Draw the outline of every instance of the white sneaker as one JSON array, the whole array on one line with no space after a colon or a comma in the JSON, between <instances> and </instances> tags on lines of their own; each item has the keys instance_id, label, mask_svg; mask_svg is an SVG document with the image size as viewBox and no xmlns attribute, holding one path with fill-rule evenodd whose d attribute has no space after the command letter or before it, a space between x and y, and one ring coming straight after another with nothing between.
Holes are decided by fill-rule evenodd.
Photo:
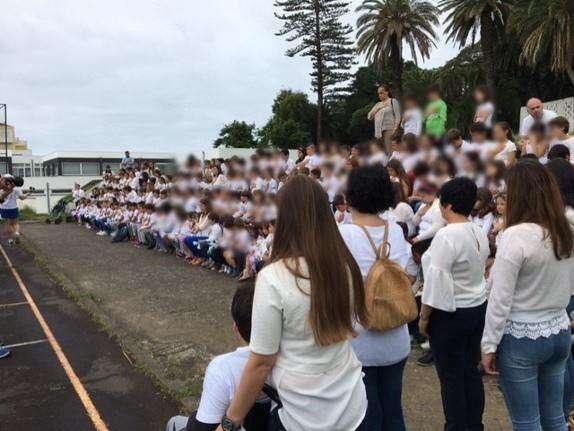
<instances>
[{"instance_id":1,"label":"white sneaker","mask_svg":"<svg viewBox=\"0 0 574 431\"><path fill-rule=\"evenodd\" d=\"M102 230L102 231L97 232L96 235L101 236L106 236L107 234L107 232Z\"/></svg>"}]
</instances>

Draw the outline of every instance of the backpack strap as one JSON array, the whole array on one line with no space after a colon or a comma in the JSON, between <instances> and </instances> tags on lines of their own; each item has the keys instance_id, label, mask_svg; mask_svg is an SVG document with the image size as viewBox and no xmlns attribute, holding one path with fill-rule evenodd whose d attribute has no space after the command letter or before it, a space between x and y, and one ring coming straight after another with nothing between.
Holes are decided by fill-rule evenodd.
<instances>
[{"instance_id":1,"label":"backpack strap","mask_svg":"<svg viewBox=\"0 0 574 431\"><path fill-rule=\"evenodd\" d=\"M355 223L354 224L362 229L368 239L370 244L377 259L381 259L389 257L390 252L390 245L388 242L388 235L389 231L388 222L385 219L384 222L385 231L383 241L380 248L377 248L376 244L368 231L365 226Z\"/></svg>"}]
</instances>

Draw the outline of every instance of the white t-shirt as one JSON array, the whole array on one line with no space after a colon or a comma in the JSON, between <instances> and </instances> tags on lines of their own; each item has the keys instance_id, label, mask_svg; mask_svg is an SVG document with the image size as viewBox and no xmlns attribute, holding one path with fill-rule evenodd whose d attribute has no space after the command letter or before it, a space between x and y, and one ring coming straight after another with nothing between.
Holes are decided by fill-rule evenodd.
<instances>
[{"instance_id":1,"label":"white t-shirt","mask_svg":"<svg viewBox=\"0 0 574 431\"><path fill-rule=\"evenodd\" d=\"M505 164L508 163L508 155L511 153L515 153L517 150L516 146L513 141L508 140L502 150L494 156L494 160L499 160L504 161Z\"/></svg>"},{"instance_id":2,"label":"white t-shirt","mask_svg":"<svg viewBox=\"0 0 574 431\"><path fill-rule=\"evenodd\" d=\"M396 207L392 211L396 221L404 223L407 225L408 231L409 236L413 234L415 229L413 224L414 212L412 208L408 203L404 202L399 202Z\"/></svg>"},{"instance_id":3,"label":"white t-shirt","mask_svg":"<svg viewBox=\"0 0 574 431\"><path fill-rule=\"evenodd\" d=\"M22 189L19 187L14 187L10 193L6 196L3 202L0 206L0 208L8 210L9 209L14 209L18 208L17 202L19 198L23 195Z\"/></svg>"},{"instance_id":4,"label":"white t-shirt","mask_svg":"<svg viewBox=\"0 0 574 431\"><path fill-rule=\"evenodd\" d=\"M240 382L242 374L250 353L249 347L242 347L232 352L215 357L210 363L206 370L203 385L203 389L199 406L196 416L197 420L205 424L219 424L227 411L233 399ZM264 401L264 398L259 401Z\"/></svg>"},{"instance_id":5,"label":"white t-shirt","mask_svg":"<svg viewBox=\"0 0 574 431\"><path fill-rule=\"evenodd\" d=\"M308 169L312 169L316 168L320 166L322 161L321 156L318 154L314 154L311 156L307 156L304 160L305 164Z\"/></svg>"},{"instance_id":6,"label":"white t-shirt","mask_svg":"<svg viewBox=\"0 0 574 431\"><path fill-rule=\"evenodd\" d=\"M475 114L475 121L477 121L477 116L479 112L484 113L488 113L488 116L483 120L482 121L485 126L489 128L493 127L492 126L492 121L494 110L494 106L492 102L488 101L481 104L477 106Z\"/></svg>"},{"instance_id":7,"label":"white t-shirt","mask_svg":"<svg viewBox=\"0 0 574 431\"><path fill-rule=\"evenodd\" d=\"M297 279L289 270L282 259L265 267L257 276L252 316L251 351L257 354L266 355L277 354L277 360L270 377L271 383L277 390L284 407L279 410L279 417L284 427L291 431L314 431L355 430L363 420L367 406L366 392L362 377L362 368L348 340L327 346L318 346L308 321L310 309L310 295L302 292L311 292L309 279ZM302 273L307 273L306 262L301 258L300 265Z\"/></svg>"},{"instance_id":8,"label":"white t-shirt","mask_svg":"<svg viewBox=\"0 0 574 431\"><path fill-rule=\"evenodd\" d=\"M421 109L417 108L413 108L405 111L403 115L403 126L404 134L410 133L416 136L420 135L422 131L423 119L423 115Z\"/></svg>"},{"instance_id":9,"label":"white t-shirt","mask_svg":"<svg viewBox=\"0 0 574 431\"><path fill-rule=\"evenodd\" d=\"M406 358L410 352L410 339L407 325L385 332L369 331L357 323L356 328L359 335L351 341L357 355L363 366L386 366L395 364ZM360 269L362 276L366 278L370 269L375 262L376 257L368 238L360 227L354 224L339 225L339 230L349 250L355 259ZM405 240L402 229L396 222L388 221L389 233L388 240L390 244L390 259L405 268L412 256L410 244ZM381 246L384 236L385 226L366 226L368 231L377 247Z\"/></svg>"},{"instance_id":10,"label":"white t-shirt","mask_svg":"<svg viewBox=\"0 0 574 431\"><path fill-rule=\"evenodd\" d=\"M343 224L352 223L352 215L350 211L340 212L342 211L336 210L334 214L335 219L338 224Z\"/></svg>"},{"instance_id":11,"label":"white t-shirt","mask_svg":"<svg viewBox=\"0 0 574 431\"><path fill-rule=\"evenodd\" d=\"M454 312L458 308L469 308L478 306L486 302L486 282L484 276L485 264L490 252L487 237L478 226L473 223L452 223L439 230L433 239L430 247L422 258L422 264L424 276L424 286L422 296L422 303L447 312Z\"/></svg>"},{"instance_id":12,"label":"white t-shirt","mask_svg":"<svg viewBox=\"0 0 574 431\"><path fill-rule=\"evenodd\" d=\"M553 111L544 109L542 117L540 120L536 120L529 114L522 120L520 128L520 136L527 136L531 128L536 121L540 121L546 126L552 119L557 117L557 114Z\"/></svg>"}]
</instances>

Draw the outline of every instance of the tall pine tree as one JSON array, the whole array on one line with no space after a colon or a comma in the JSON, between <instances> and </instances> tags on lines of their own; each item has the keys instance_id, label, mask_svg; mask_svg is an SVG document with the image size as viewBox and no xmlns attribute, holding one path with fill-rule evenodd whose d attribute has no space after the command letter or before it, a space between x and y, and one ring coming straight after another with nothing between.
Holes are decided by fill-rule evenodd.
<instances>
[{"instance_id":1,"label":"tall pine tree","mask_svg":"<svg viewBox=\"0 0 574 431\"><path fill-rule=\"evenodd\" d=\"M286 51L286 56L293 57L297 55L311 58L313 70L311 74L312 80L312 86L317 95L317 140L321 139L323 110L326 101L340 94L344 89L343 84L351 78L350 69L354 62L354 44L350 36L354 30L351 25L343 23L341 18L349 12L349 1L343 0L275 0L274 6L282 9L281 13L275 13L276 17L285 22L282 28L276 35L281 36L287 36L287 42L297 41L297 46Z\"/></svg>"}]
</instances>

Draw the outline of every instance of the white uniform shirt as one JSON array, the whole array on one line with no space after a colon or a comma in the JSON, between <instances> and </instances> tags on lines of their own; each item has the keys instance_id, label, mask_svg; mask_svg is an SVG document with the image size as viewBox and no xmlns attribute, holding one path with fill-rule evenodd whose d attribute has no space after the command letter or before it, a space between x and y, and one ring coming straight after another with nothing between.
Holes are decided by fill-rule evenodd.
<instances>
[{"instance_id":1,"label":"white uniform shirt","mask_svg":"<svg viewBox=\"0 0 574 431\"><path fill-rule=\"evenodd\" d=\"M454 312L458 308L471 308L483 304L486 300L485 264L490 252L487 237L478 226L472 222L450 224L440 229L433 239L430 247L422 258L422 263L424 278L424 286L422 296L422 303L434 308L448 312Z\"/></svg>"},{"instance_id":2,"label":"white uniform shirt","mask_svg":"<svg viewBox=\"0 0 574 431\"><path fill-rule=\"evenodd\" d=\"M310 309L310 296L302 292L310 292L309 279L297 279L288 269L282 260L266 266L257 276L253 309L251 341L250 347L252 352L263 355L277 355L277 360L270 377L272 385L277 389L284 407L278 411L283 427L291 431L309 431L354 430L361 424L366 411L367 403L365 387L362 380L362 368L348 340L327 346L318 346L308 321ZM306 273L306 263L301 259L301 270Z\"/></svg>"},{"instance_id":3,"label":"white uniform shirt","mask_svg":"<svg viewBox=\"0 0 574 431\"><path fill-rule=\"evenodd\" d=\"M197 420L205 424L219 424L224 416L232 401L241 379L242 374L248 359L250 351L248 347L242 347L232 352L215 357L210 363L206 370L203 385L203 389L199 406L196 416Z\"/></svg>"}]
</instances>

